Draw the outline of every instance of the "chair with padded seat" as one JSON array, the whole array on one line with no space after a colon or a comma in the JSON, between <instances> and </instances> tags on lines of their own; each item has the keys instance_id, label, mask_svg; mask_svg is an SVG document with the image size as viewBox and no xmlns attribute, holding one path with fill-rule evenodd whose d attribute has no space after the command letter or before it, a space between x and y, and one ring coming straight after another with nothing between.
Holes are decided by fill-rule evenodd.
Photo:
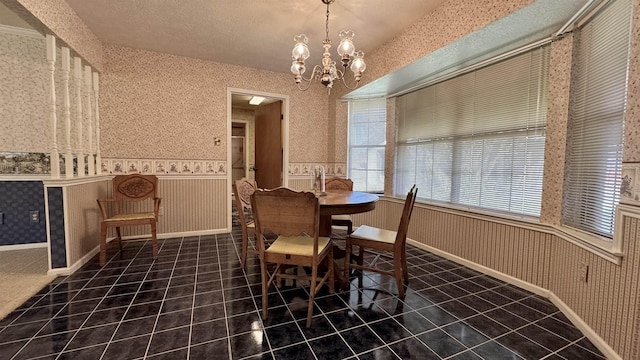
<instances>
[{"instance_id":1,"label":"chair with padded seat","mask_svg":"<svg viewBox=\"0 0 640 360\"><path fill-rule=\"evenodd\" d=\"M353 181L350 179L337 177L325 178L325 191L332 192L349 191L353 191ZM332 215L331 220L331 225L336 226L347 227L347 234L352 233L353 229L353 224L351 216L347 214L343 215Z\"/></svg>"},{"instance_id":2,"label":"chair with padded seat","mask_svg":"<svg viewBox=\"0 0 640 360\"><path fill-rule=\"evenodd\" d=\"M249 236L255 236L255 225L253 218L251 200L251 196L257 188L257 184L255 180L247 178L242 178L232 183L239 221L241 225L242 233L241 266L245 267L248 252L256 253L254 249L249 249Z\"/></svg>"},{"instance_id":3,"label":"chair with padded seat","mask_svg":"<svg viewBox=\"0 0 640 360\"><path fill-rule=\"evenodd\" d=\"M409 282L406 258L406 239L410 220L418 189L414 185L409 192L405 200L402 214L397 231L388 230L364 225L358 227L354 232L347 236L346 243L345 265L344 272L346 278L349 278L351 269L357 269L371 271L391 276L395 278L400 298L404 298L405 295L404 284ZM378 268L374 265L379 256L391 259L393 264L390 270ZM373 252L376 256L372 262L366 265L364 263L364 252ZM352 254L353 249L356 245L359 249L358 255ZM351 264L351 256L356 257L356 264Z\"/></svg>"},{"instance_id":4,"label":"chair with padded seat","mask_svg":"<svg viewBox=\"0 0 640 360\"><path fill-rule=\"evenodd\" d=\"M268 315L268 288L275 279L278 285L282 279L308 280L310 284L306 326L311 326L315 296L324 284L328 285L330 293L334 293L333 246L330 237L319 237L319 200L312 192L299 192L283 187L270 190L257 189L251 197L256 227L256 235L258 254L261 270L262 298L262 318L266 319ZM305 271L302 275L285 273L287 267L310 267L310 277ZM268 247L265 241L265 235L275 238ZM275 264L275 268L270 275L267 271L267 264ZM321 264L326 273L322 276L318 274Z\"/></svg>"},{"instance_id":5,"label":"chair with padded seat","mask_svg":"<svg viewBox=\"0 0 640 360\"><path fill-rule=\"evenodd\" d=\"M97 200L102 216L99 263L102 267L106 261L107 232L109 227L114 227L116 232L116 240L122 252L122 241L121 228L126 226L151 225L151 238L153 258L157 259L158 249L156 231L161 199L157 196L158 190L158 178L154 175L128 174L130 175L116 175L112 181L112 198Z\"/></svg>"}]
</instances>

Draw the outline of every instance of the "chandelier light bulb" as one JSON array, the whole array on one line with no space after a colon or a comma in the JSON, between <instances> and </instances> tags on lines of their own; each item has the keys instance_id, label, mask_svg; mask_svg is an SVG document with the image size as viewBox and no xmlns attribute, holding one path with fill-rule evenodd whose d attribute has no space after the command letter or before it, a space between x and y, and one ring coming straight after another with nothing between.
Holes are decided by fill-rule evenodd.
<instances>
[{"instance_id":1,"label":"chandelier light bulb","mask_svg":"<svg viewBox=\"0 0 640 360\"><path fill-rule=\"evenodd\" d=\"M291 72L295 75L303 75L306 70L306 68L303 62L299 62L295 60L293 62L292 60Z\"/></svg>"},{"instance_id":2,"label":"chandelier light bulb","mask_svg":"<svg viewBox=\"0 0 640 360\"><path fill-rule=\"evenodd\" d=\"M364 55L363 51L359 51L354 54L354 56L350 68L353 73L357 75L361 75L361 74L366 68L366 64L363 59Z\"/></svg>"},{"instance_id":3,"label":"chandelier light bulb","mask_svg":"<svg viewBox=\"0 0 640 360\"><path fill-rule=\"evenodd\" d=\"M342 59L348 59L355 54L355 46L353 42L353 38L355 34L350 30L346 31L341 31L339 35L341 39L340 43L337 49L338 54L340 55Z\"/></svg>"},{"instance_id":4,"label":"chandelier light bulb","mask_svg":"<svg viewBox=\"0 0 640 360\"><path fill-rule=\"evenodd\" d=\"M309 39L303 34L300 35L296 36L295 35L294 40L296 43L292 51L292 55L293 59L299 61L303 61L307 59L310 55L310 53L307 44Z\"/></svg>"}]
</instances>

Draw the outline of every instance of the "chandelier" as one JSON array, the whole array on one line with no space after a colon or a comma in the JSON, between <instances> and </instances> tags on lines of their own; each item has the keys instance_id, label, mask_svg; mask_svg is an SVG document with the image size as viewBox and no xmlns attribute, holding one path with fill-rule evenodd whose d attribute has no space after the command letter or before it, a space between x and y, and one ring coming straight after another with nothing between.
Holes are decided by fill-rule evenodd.
<instances>
[{"instance_id":1,"label":"chandelier","mask_svg":"<svg viewBox=\"0 0 640 360\"><path fill-rule=\"evenodd\" d=\"M315 65L309 79L303 76L306 70L305 61L310 55L307 44L309 39L303 34L294 37L295 45L292 51L292 60L291 71L294 75L294 79L300 90L304 91L308 89L313 79L318 80L330 91L333 86L334 81L342 81L345 87L352 90L357 87L365 69L366 65L363 59L364 53L361 51L356 51L353 42L354 32L350 30L340 32L339 35L341 39L337 51L341 58L342 70L336 67L336 62L331 59L331 55L329 51L331 44L329 37L329 6L336 0L320 0L327 6L325 27L326 31L326 36L323 42L323 46L324 50L322 60L322 65ZM344 79L348 66L353 73L355 82L354 86L349 86ZM305 88L302 84L303 81L308 83Z\"/></svg>"}]
</instances>

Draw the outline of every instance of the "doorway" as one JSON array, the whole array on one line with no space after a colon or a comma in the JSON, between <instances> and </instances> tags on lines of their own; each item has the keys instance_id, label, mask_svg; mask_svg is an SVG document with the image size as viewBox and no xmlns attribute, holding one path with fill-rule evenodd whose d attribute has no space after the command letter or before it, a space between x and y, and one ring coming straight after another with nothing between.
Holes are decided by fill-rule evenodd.
<instances>
[{"instance_id":1,"label":"doorway","mask_svg":"<svg viewBox=\"0 0 640 360\"><path fill-rule=\"evenodd\" d=\"M288 185L288 96L284 95L229 88L227 92L228 139L227 160L229 170L228 194L232 195L231 186L232 182L242 177L255 179L259 188L271 188ZM252 105L248 102L254 97L260 97L265 99L259 105ZM228 212L229 229L231 227L231 201Z\"/></svg>"}]
</instances>

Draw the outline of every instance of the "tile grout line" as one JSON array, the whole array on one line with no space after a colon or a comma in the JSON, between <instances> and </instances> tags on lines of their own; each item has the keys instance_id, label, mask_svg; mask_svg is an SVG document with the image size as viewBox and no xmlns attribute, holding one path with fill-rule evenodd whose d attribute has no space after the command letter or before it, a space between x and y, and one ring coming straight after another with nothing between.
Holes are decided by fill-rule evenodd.
<instances>
[{"instance_id":1,"label":"tile grout line","mask_svg":"<svg viewBox=\"0 0 640 360\"><path fill-rule=\"evenodd\" d=\"M60 358L60 357L68 347L75 338L80 331L83 330L83 327L91 316L96 312L96 310L102 303L111 289L113 289L118 280L122 277L126 270L130 267L133 262L137 257L144 247L144 243L140 248L136 254L129 262L125 268L120 274L116 280L110 285L109 290L101 297L99 302L98 302L90 313L79 327L75 331L71 339L68 340L64 347L59 353L56 357L56 359ZM107 264L106 262L105 266L111 262L113 258L113 256ZM102 270L101 269L98 273ZM89 284L89 282L86 283Z\"/></svg>"},{"instance_id":2,"label":"tile grout line","mask_svg":"<svg viewBox=\"0 0 640 360\"><path fill-rule=\"evenodd\" d=\"M116 327L100 357L100 360L103 359L110 345L111 345L116 334L134 302L142 287L150 272L152 271L155 264L155 258L154 261L150 264L148 269L144 277L140 282L139 286L131 300L127 306L127 308L121 317L119 322L117 323ZM160 253L166 242L163 242L159 252ZM127 269L123 270L123 274L127 271L125 270ZM133 259L137 258L138 253L135 258ZM117 282L114 283L114 287ZM149 341L152 339L150 337Z\"/></svg>"},{"instance_id":3,"label":"tile grout line","mask_svg":"<svg viewBox=\"0 0 640 360\"><path fill-rule=\"evenodd\" d=\"M216 256L218 260L218 270L221 275L220 281L221 285L221 292L225 323L226 330L227 334L226 338L227 340L227 344L229 360L233 360L232 350L231 343L231 335L229 329L229 318L227 310L226 302L225 287L224 282L222 278L222 269L220 256L218 235L216 233L215 237L216 251Z\"/></svg>"},{"instance_id":4,"label":"tile grout line","mask_svg":"<svg viewBox=\"0 0 640 360\"><path fill-rule=\"evenodd\" d=\"M150 336L143 358L146 358L148 355L158 322L161 312L163 306L166 299L167 294L169 290L178 259L184 240L183 236L180 241L180 244L178 248L168 283L162 298L160 307L158 310L154 324L150 334Z\"/></svg>"},{"instance_id":5,"label":"tile grout line","mask_svg":"<svg viewBox=\"0 0 640 360\"><path fill-rule=\"evenodd\" d=\"M191 312L189 330L189 337L187 351L187 360L190 357L192 337L193 332L194 316L196 306L195 306L197 290L200 259L200 254L202 237L200 235L198 238L198 246L196 262L195 267L194 282L194 286L192 298Z\"/></svg>"}]
</instances>

